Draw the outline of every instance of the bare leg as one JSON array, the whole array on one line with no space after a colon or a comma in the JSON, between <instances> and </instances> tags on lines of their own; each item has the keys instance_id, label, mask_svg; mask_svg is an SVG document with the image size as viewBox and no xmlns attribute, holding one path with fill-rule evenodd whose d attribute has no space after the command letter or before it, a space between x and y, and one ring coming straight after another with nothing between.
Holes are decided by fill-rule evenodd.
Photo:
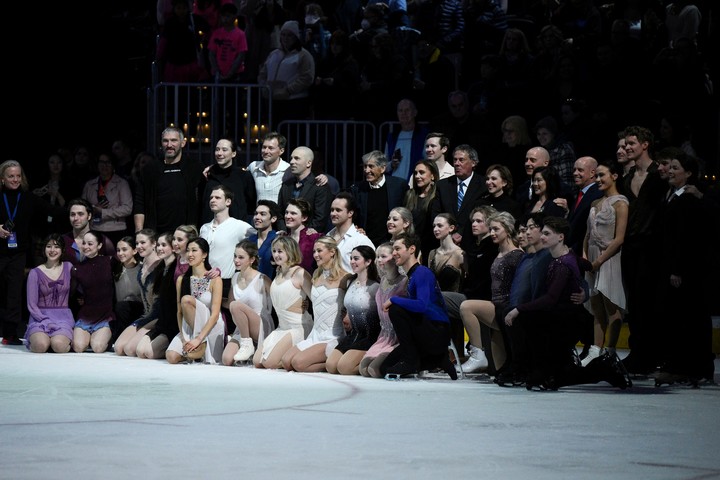
<instances>
[{"instance_id":1,"label":"bare leg","mask_svg":"<svg viewBox=\"0 0 720 480\"><path fill-rule=\"evenodd\" d=\"M226 366L231 366L235 364L234 357L239 350L240 346L236 338L232 338L227 344L224 349L222 356L222 364Z\"/></svg>"},{"instance_id":2,"label":"bare leg","mask_svg":"<svg viewBox=\"0 0 720 480\"><path fill-rule=\"evenodd\" d=\"M124 348L126 355L131 357L136 356L137 346L141 339L145 337L146 335L155 324L157 320L151 322L146 326L139 329L131 338L127 343Z\"/></svg>"},{"instance_id":3,"label":"bare leg","mask_svg":"<svg viewBox=\"0 0 720 480\"><path fill-rule=\"evenodd\" d=\"M161 359L165 357L165 353L169 344L169 340L165 334L161 334L151 341L149 336L145 335L138 343L136 353L138 358L151 359Z\"/></svg>"},{"instance_id":4,"label":"bare leg","mask_svg":"<svg viewBox=\"0 0 720 480\"><path fill-rule=\"evenodd\" d=\"M594 344L600 348L604 347L605 339L605 332L608 324L607 319L606 307L603 295L598 293L590 298L590 304L594 319L593 332L594 332L593 337Z\"/></svg>"},{"instance_id":5,"label":"bare leg","mask_svg":"<svg viewBox=\"0 0 720 480\"><path fill-rule=\"evenodd\" d=\"M82 329L83 328L75 327L73 333L73 337L72 346L74 353L82 353L86 350L90 343L90 333Z\"/></svg>"},{"instance_id":6,"label":"bare leg","mask_svg":"<svg viewBox=\"0 0 720 480\"><path fill-rule=\"evenodd\" d=\"M252 338L255 343L257 344L261 320L259 315L247 305L243 304L238 301L230 302L229 308L233 321L237 327L239 333L242 338Z\"/></svg>"},{"instance_id":7,"label":"bare leg","mask_svg":"<svg viewBox=\"0 0 720 480\"><path fill-rule=\"evenodd\" d=\"M480 323L490 326L494 323L495 307L493 303L485 300L467 300L462 302L460 309L460 315L469 337L470 344L478 348L482 349L482 340Z\"/></svg>"},{"instance_id":8,"label":"bare leg","mask_svg":"<svg viewBox=\"0 0 720 480\"><path fill-rule=\"evenodd\" d=\"M109 345L110 340L112 336L111 329L108 327L104 327L92 333L90 340L90 345L94 353L102 353L106 351Z\"/></svg>"},{"instance_id":9,"label":"bare leg","mask_svg":"<svg viewBox=\"0 0 720 480\"><path fill-rule=\"evenodd\" d=\"M348 350L341 358L337 366L338 372L343 375L359 375L359 365L366 352L362 350ZM339 352L337 349L332 352Z\"/></svg>"},{"instance_id":10,"label":"bare leg","mask_svg":"<svg viewBox=\"0 0 720 480\"><path fill-rule=\"evenodd\" d=\"M126 345L133 337L137 332L137 328L131 324L130 326L126 327L117 339L114 344L114 348L115 354L121 356L126 355L125 350Z\"/></svg>"},{"instance_id":11,"label":"bare leg","mask_svg":"<svg viewBox=\"0 0 720 480\"><path fill-rule=\"evenodd\" d=\"M68 353L71 348L71 339L63 335L57 335L50 338L51 350L56 353Z\"/></svg>"},{"instance_id":12,"label":"bare leg","mask_svg":"<svg viewBox=\"0 0 720 480\"><path fill-rule=\"evenodd\" d=\"M36 332L29 337L30 351L34 353L43 353L47 352L50 347L51 341L50 337L46 333L42 332Z\"/></svg>"},{"instance_id":13,"label":"bare leg","mask_svg":"<svg viewBox=\"0 0 720 480\"><path fill-rule=\"evenodd\" d=\"M274 347L266 360L262 364L265 368L272 369L278 369L283 368L282 359L285 353L293 347L292 342L292 337L290 333L288 333L281 338Z\"/></svg>"},{"instance_id":14,"label":"bare leg","mask_svg":"<svg viewBox=\"0 0 720 480\"><path fill-rule=\"evenodd\" d=\"M295 354L292 359L292 368L299 372L322 372L326 371L325 364L327 358L325 351L327 344L325 343L319 343Z\"/></svg>"},{"instance_id":15,"label":"bare leg","mask_svg":"<svg viewBox=\"0 0 720 480\"><path fill-rule=\"evenodd\" d=\"M338 368L338 364L341 360L343 356L342 352L336 349L334 349L328 357L326 363L326 369L328 373L335 374L339 373Z\"/></svg>"},{"instance_id":16,"label":"bare leg","mask_svg":"<svg viewBox=\"0 0 720 480\"><path fill-rule=\"evenodd\" d=\"M294 369L292 365L292 361L295 355L296 355L301 351L296 346L292 345L287 351L281 358L282 369L283 368L288 371L292 371Z\"/></svg>"},{"instance_id":17,"label":"bare leg","mask_svg":"<svg viewBox=\"0 0 720 480\"><path fill-rule=\"evenodd\" d=\"M613 349L617 346L622 326L622 313L619 307L618 307L608 299L604 298L605 309L607 313L608 325L606 331L606 342L608 347Z\"/></svg>"},{"instance_id":18,"label":"bare leg","mask_svg":"<svg viewBox=\"0 0 720 480\"><path fill-rule=\"evenodd\" d=\"M193 330L196 311L196 300L193 296L189 295L184 295L181 300L181 307L183 315L183 319L189 326L191 331ZM186 338L185 341L190 340L190 338Z\"/></svg>"}]
</instances>

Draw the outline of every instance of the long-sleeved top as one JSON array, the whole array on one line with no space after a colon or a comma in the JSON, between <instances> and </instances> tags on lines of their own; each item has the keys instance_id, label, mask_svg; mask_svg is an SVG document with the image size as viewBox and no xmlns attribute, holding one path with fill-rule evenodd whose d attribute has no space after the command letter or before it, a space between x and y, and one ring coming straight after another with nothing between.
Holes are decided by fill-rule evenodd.
<instances>
[{"instance_id":1,"label":"long-sleeved top","mask_svg":"<svg viewBox=\"0 0 720 480\"><path fill-rule=\"evenodd\" d=\"M93 222L92 228L102 232L110 232L122 230L126 230L127 226L127 218L132 212L134 203L129 183L128 181L119 175L114 174L103 187L104 195L108 202L108 208L103 208L99 217L99 222ZM97 205L100 203L98 197L99 187L102 180L98 176L85 183L82 194L82 197L93 205ZM98 217L94 216L93 221Z\"/></svg>"},{"instance_id":2,"label":"long-sleeved top","mask_svg":"<svg viewBox=\"0 0 720 480\"><path fill-rule=\"evenodd\" d=\"M395 296L390 299L392 303L401 307L411 312L419 314L430 321L449 323L449 319L442 294L434 274L429 268L417 263L407 272L408 279L407 292L407 296Z\"/></svg>"}]
</instances>

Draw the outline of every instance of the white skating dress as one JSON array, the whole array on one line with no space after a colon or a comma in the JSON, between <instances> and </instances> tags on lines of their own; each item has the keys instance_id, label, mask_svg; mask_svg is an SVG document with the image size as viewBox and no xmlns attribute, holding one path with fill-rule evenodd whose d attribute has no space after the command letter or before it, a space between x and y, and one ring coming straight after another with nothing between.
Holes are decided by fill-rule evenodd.
<instances>
[{"instance_id":1,"label":"white skating dress","mask_svg":"<svg viewBox=\"0 0 720 480\"><path fill-rule=\"evenodd\" d=\"M278 327L267 335L263 342L262 361L267 360L272 350L285 335L291 335L293 345L296 345L306 337L312 327L312 318L308 312L298 313L287 310L299 301L305 300L306 296L302 289L295 287L291 278L297 269L302 267L296 265L286 279L280 279L277 275L271 285L270 293L272 304L278 319Z\"/></svg>"},{"instance_id":2,"label":"white skating dress","mask_svg":"<svg viewBox=\"0 0 720 480\"><path fill-rule=\"evenodd\" d=\"M261 273L255 276L247 286L243 289L239 287L238 282L239 271L233 275L231 282L233 290L233 296L235 300L250 307L255 312L259 315L261 320L260 329L258 336L258 344L262 344L264 339L274 328L274 323L271 314L271 308L270 300L264 289L266 276Z\"/></svg>"},{"instance_id":3,"label":"white skating dress","mask_svg":"<svg viewBox=\"0 0 720 480\"><path fill-rule=\"evenodd\" d=\"M314 317L312 330L305 340L296 345L301 351L319 343L326 343L326 356L334 349L338 342L338 338L344 334L344 330L340 313L340 306L344 300L339 294L343 291L339 288L329 288L325 285L321 285L317 286L313 285L311 292L311 296L313 312Z\"/></svg>"},{"instance_id":4,"label":"white skating dress","mask_svg":"<svg viewBox=\"0 0 720 480\"><path fill-rule=\"evenodd\" d=\"M182 326L182 334L186 341L196 337L208 322L211 312L212 297L209 287L211 279L203 277L190 276L190 281L191 293L196 300L196 309L194 323L194 327L191 327L183 317ZM207 346L203 362L209 364L216 364L220 363L225 344L225 324L221 314L207 337ZM182 355L183 341L178 333L169 345L168 349Z\"/></svg>"}]
</instances>

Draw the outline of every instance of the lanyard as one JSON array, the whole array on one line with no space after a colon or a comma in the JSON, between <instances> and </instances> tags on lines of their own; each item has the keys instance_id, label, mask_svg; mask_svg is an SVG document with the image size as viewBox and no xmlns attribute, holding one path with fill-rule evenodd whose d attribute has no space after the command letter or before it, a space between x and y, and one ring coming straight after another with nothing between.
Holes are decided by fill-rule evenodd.
<instances>
[{"instance_id":1,"label":"lanyard","mask_svg":"<svg viewBox=\"0 0 720 480\"><path fill-rule=\"evenodd\" d=\"M10 212L9 206L6 194L4 193L3 192L4 202L8 217L9 222L14 222L14 219L17 213L17 209L18 207L21 195L22 194L18 193L17 202L15 206L14 210L12 214Z\"/></svg>"}]
</instances>

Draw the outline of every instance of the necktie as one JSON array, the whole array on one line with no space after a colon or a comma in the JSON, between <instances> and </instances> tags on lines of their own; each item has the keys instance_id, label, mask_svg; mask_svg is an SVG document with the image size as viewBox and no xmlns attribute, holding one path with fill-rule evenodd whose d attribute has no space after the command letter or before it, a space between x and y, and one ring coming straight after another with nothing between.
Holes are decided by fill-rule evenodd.
<instances>
[{"instance_id":1,"label":"necktie","mask_svg":"<svg viewBox=\"0 0 720 480\"><path fill-rule=\"evenodd\" d=\"M459 211L461 207L464 196L464 190L465 186L464 182L460 181L458 188L457 199L457 210Z\"/></svg>"},{"instance_id":2,"label":"necktie","mask_svg":"<svg viewBox=\"0 0 720 480\"><path fill-rule=\"evenodd\" d=\"M578 194L574 209L576 210L578 207L583 197L584 193L581 189L578 193Z\"/></svg>"}]
</instances>

